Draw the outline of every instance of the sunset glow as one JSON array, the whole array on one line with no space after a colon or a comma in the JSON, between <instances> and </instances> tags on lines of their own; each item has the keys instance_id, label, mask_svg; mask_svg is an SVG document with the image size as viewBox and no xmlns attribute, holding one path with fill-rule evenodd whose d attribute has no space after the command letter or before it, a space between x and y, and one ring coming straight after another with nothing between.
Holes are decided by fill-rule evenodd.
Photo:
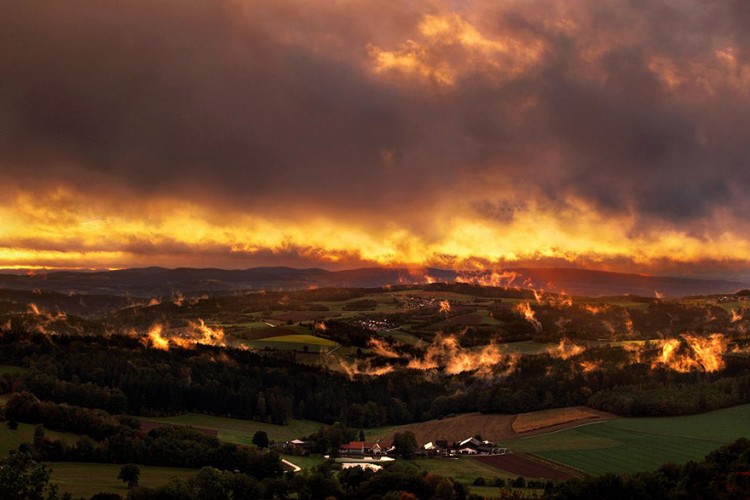
<instances>
[{"instance_id":1,"label":"sunset glow","mask_svg":"<svg viewBox=\"0 0 750 500\"><path fill-rule=\"evenodd\" d=\"M0 62L8 75L0 132L0 177L6 190L0 204L0 267L7 269L110 269L153 265L240 268L262 265L316 266L339 269L370 265L472 269L521 265L573 266L628 272L725 275L750 271L746 164L750 154L739 130L747 130L750 83L744 33L735 20L735 7L689 1L634 8L623 2L567 2L552 0L489 2L341 2L324 6L302 0L265 3L196 0L164 3L152 10L142 1L86 5L64 1L41 10L32 2L12 2L6 14L23 34L23 50L11 29L0 33Z\"/></svg>"}]
</instances>

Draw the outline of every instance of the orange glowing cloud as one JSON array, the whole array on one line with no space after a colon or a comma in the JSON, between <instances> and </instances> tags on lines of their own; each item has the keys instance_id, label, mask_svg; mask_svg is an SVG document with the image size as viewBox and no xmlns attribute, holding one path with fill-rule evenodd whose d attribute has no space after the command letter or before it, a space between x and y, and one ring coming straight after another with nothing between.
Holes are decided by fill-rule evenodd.
<instances>
[{"instance_id":1,"label":"orange glowing cloud","mask_svg":"<svg viewBox=\"0 0 750 500\"><path fill-rule=\"evenodd\" d=\"M91 3L31 0L9 4L3 15L16 31L0 33L0 66L6 70L0 128L0 179L5 189L0 205L0 268L120 268L155 265L239 268L259 265L452 267L465 270L539 264L672 274L728 274L750 269L749 177L743 173L749 154L742 131L750 127L750 100L746 34L731 3L712 6L709 16L699 0L640 4L616 0L601 10L595 2L566 2L561 0L338 2L226 0L167 1L156 10L147 0ZM515 287L512 277L498 274L486 282Z\"/></svg>"},{"instance_id":2,"label":"orange glowing cloud","mask_svg":"<svg viewBox=\"0 0 750 500\"><path fill-rule=\"evenodd\" d=\"M714 334L706 338L687 334L683 334L680 339L671 339L663 342L660 354L654 362L651 368L662 365L679 372L686 372L697 370L712 372L724 368L723 354L727 352L727 340L723 334Z\"/></svg>"},{"instance_id":3,"label":"orange glowing cloud","mask_svg":"<svg viewBox=\"0 0 750 500\"><path fill-rule=\"evenodd\" d=\"M187 349L194 347L196 344L226 347L226 343L223 329L217 327L213 328L205 324L201 318L196 322L189 321L187 327L171 329L162 324L156 323L149 328L146 335L143 339L144 344L160 350L169 350L172 345Z\"/></svg>"},{"instance_id":4,"label":"orange glowing cloud","mask_svg":"<svg viewBox=\"0 0 750 500\"><path fill-rule=\"evenodd\" d=\"M170 266L215 264L231 267L277 256L332 265L357 265L368 264L421 266L430 265L464 267L539 261L583 262L592 267L612 261L629 261L642 268L662 265L664 261L693 262L734 259L741 262L750 254L750 242L740 235L725 233L708 245L698 237L685 233L660 231L622 239L632 225L627 219L603 221L603 216L589 210L578 210L575 222L572 213L557 214L538 207L519 214L509 223L496 223L471 217L470 213L448 216L437 213L424 224L443 228L435 234L426 234L411 226L411 221L405 220L402 227L392 225L384 228L340 222L331 217L315 216L292 220L255 216L242 212L216 217L212 208L179 200L162 199L147 203L148 213L118 210L82 194L71 193L52 197L35 197L30 193L21 193L11 204L0 208L0 214L6 223L0 230L0 267L95 268L119 268L155 264ZM522 286L513 275L497 273L487 276L462 275L458 280L497 286Z\"/></svg>"},{"instance_id":5,"label":"orange glowing cloud","mask_svg":"<svg viewBox=\"0 0 750 500\"><path fill-rule=\"evenodd\" d=\"M543 45L539 39L526 37L526 39L507 36L487 38L473 25L454 12L447 12L435 15L429 14L423 17L416 28L419 41L409 39L394 50L386 50L373 45L368 45L368 53L371 59L373 71L377 74L397 73L406 77L415 76L442 86L452 86L457 78L467 72L474 70L486 71L488 69L499 76L515 76L530 69L540 58ZM450 58L451 48L459 48L459 56Z\"/></svg>"}]
</instances>

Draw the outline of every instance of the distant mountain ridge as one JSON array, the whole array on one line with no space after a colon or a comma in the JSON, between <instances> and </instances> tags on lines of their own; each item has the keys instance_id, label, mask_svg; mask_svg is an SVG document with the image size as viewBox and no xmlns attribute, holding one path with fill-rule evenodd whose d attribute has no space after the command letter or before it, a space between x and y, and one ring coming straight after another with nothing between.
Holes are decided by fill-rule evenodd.
<instances>
[{"instance_id":1,"label":"distant mountain ridge","mask_svg":"<svg viewBox=\"0 0 750 500\"><path fill-rule=\"evenodd\" d=\"M261 267L238 270L207 268L174 268L149 267L97 272L58 271L32 275L0 274L0 288L23 290L37 290L78 293L143 296L162 296L176 293L223 292L230 293L240 290L290 290L317 287L360 287L367 288L410 283L423 283L430 280L452 283L467 273L435 268L415 269L374 267L339 271L331 271L319 268ZM596 296L633 294L653 297L657 292L668 297L730 293L749 287L745 283L725 280L654 276L570 268L512 268L505 270L518 273L522 278L512 283L516 285L525 281L540 289L577 295Z\"/></svg>"}]
</instances>

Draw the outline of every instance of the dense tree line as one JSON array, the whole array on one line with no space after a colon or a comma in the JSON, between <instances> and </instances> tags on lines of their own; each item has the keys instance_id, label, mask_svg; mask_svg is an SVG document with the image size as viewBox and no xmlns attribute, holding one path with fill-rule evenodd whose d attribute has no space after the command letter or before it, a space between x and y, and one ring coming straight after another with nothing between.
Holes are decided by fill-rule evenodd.
<instances>
[{"instance_id":1,"label":"dense tree line","mask_svg":"<svg viewBox=\"0 0 750 500\"><path fill-rule=\"evenodd\" d=\"M377 405L379 418L373 425L389 423L407 423L427 409L430 400L446 390L436 381L420 380L407 384L392 385L387 379L375 378L350 381L340 374L296 363L286 353L262 356L251 352L198 346L194 349L173 349L167 352L144 347L140 339L123 336L99 337L58 336L51 339L45 335L20 333L0 334L0 362L24 366L66 382L88 383L121 391L127 397L127 412L133 414L169 414L190 411L217 414L284 424L291 418L305 418L331 423L345 416L351 405Z\"/></svg>"},{"instance_id":2,"label":"dense tree line","mask_svg":"<svg viewBox=\"0 0 750 500\"><path fill-rule=\"evenodd\" d=\"M484 286L465 283L457 283L439 282L420 286L417 288L422 288L427 291L451 292L468 295L476 297L501 299L505 298L524 299L533 300L535 296L533 291L529 289L488 286Z\"/></svg>"},{"instance_id":3,"label":"dense tree line","mask_svg":"<svg viewBox=\"0 0 750 500\"><path fill-rule=\"evenodd\" d=\"M711 373L696 371L685 373L676 372L663 367L652 368L650 362L634 363L627 351L617 348L590 349L578 356L562 359L545 355L521 357L514 371L507 377L469 385L466 390L460 390L434 398L427 416L434 418L447 414L478 410L485 413L514 413L578 405L586 405L620 414L636 416L693 414L744 403L750 402L750 373L747 356L728 357L726 370ZM589 362L597 367L588 371L580 369L583 362Z\"/></svg>"},{"instance_id":4,"label":"dense tree line","mask_svg":"<svg viewBox=\"0 0 750 500\"><path fill-rule=\"evenodd\" d=\"M268 291L225 296L215 295L189 300L165 300L153 305L142 304L120 309L103 317L114 328L128 327L147 328L155 322L182 322L200 317L204 317L236 319L237 315L263 311L269 313L283 311L326 311L328 307L317 302L350 300L363 297L366 293L379 291L379 289L369 289L324 288L320 289L278 292Z\"/></svg>"},{"instance_id":5,"label":"dense tree line","mask_svg":"<svg viewBox=\"0 0 750 500\"><path fill-rule=\"evenodd\" d=\"M66 405L39 401L29 393L19 393L10 398L5 407L6 418L23 422L43 424L48 429L75 433L84 436L71 446L61 440L51 440L45 437L42 426L38 426L34 441L29 449L38 460L57 461L135 463L151 465L197 468L204 466L210 466L225 470L239 470L259 478L279 476L281 472L279 457L273 453L263 453L255 449L222 442L216 438L187 427L166 426L153 429L145 434L138 431L139 422L129 417L114 417L101 410L94 410Z\"/></svg>"},{"instance_id":6,"label":"dense tree line","mask_svg":"<svg viewBox=\"0 0 750 500\"><path fill-rule=\"evenodd\" d=\"M701 382L692 385L676 383L670 384L639 384L602 390L589 398L586 404L597 409L626 416L658 416L681 415L705 412L713 409L729 407L750 401L750 376L746 375L738 378L725 378L713 381Z\"/></svg>"},{"instance_id":7,"label":"dense tree line","mask_svg":"<svg viewBox=\"0 0 750 500\"><path fill-rule=\"evenodd\" d=\"M373 335L373 330L356 325L340 321L324 321L325 328L314 331L318 337L326 338L345 346L367 347L369 341ZM311 329L314 326L310 325Z\"/></svg>"},{"instance_id":8,"label":"dense tree line","mask_svg":"<svg viewBox=\"0 0 750 500\"><path fill-rule=\"evenodd\" d=\"M373 310L378 306L378 302L372 299L363 298L346 302L343 307L343 310L348 311L360 311Z\"/></svg>"},{"instance_id":9,"label":"dense tree line","mask_svg":"<svg viewBox=\"0 0 750 500\"><path fill-rule=\"evenodd\" d=\"M407 423L461 412L512 413L585 404L627 415L678 414L696 413L750 401L750 359L739 355L726 356L727 369L711 373L699 371L680 373L664 368L652 369L650 362L634 363L632 354L620 348L593 348L566 359L549 354L529 355L519 358L512 373L501 376L478 377L471 373L453 375L402 368L380 377L356 377L352 380L336 372L295 362L293 353L259 354L245 351L201 346L191 349L174 348L167 352L145 347L140 339L126 336L47 336L17 332L0 334L0 363L27 366L29 374L0 376L0 390L29 390L42 400L75 402L79 405L138 415L172 414L192 411L284 424L291 418L306 418L330 424L338 420L353 428ZM641 402L633 402L632 394L645 388ZM644 349L644 355L656 356L656 346ZM502 363L497 368L498 374L506 368ZM582 369L583 363L590 363L591 369Z\"/></svg>"},{"instance_id":10,"label":"dense tree line","mask_svg":"<svg viewBox=\"0 0 750 500\"><path fill-rule=\"evenodd\" d=\"M103 440L127 429L132 431L133 429L110 414L102 410L96 410L63 404L41 401L33 394L24 392L25 393L16 393L5 403L4 412L6 419L32 423L42 423L49 429L73 433L90 437L95 440ZM133 419L125 417L125 422Z\"/></svg>"},{"instance_id":11,"label":"dense tree line","mask_svg":"<svg viewBox=\"0 0 750 500\"><path fill-rule=\"evenodd\" d=\"M167 485L156 488L140 488L127 495L132 500L178 499L182 500L248 498L268 499L295 496L301 500L333 499L342 500L377 499L400 500L432 499L437 500L465 500L468 495L466 486L452 479L433 474L421 473L411 467L394 464L377 473L357 467L336 472L331 464L325 464L301 473L287 476L283 479L268 479L259 482L239 474L234 474L207 468L202 469L193 480L173 480Z\"/></svg>"},{"instance_id":12,"label":"dense tree line","mask_svg":"<svg viewBox=\"0 0 750 500\"><path fill-rule=\"evenodd\" d=\"M101 409L113 414L119 414L128 412L128 400L126 396L119 388L105 387L91 383L76 383L61 380L53 376L35 371L21 374L15 377L16 385L15 390L21 390L30 392L40 399L60 403L66 403L76 406Z\"/></svg>"}]
</instances>

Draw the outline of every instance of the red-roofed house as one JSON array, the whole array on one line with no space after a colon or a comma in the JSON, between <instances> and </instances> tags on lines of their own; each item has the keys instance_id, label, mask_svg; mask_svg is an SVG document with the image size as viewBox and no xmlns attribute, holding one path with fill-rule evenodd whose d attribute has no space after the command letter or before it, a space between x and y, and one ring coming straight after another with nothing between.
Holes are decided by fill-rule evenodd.
<instances>
[{"instance_id":1,"label":"red-roofed house","mask_svg":"<svg viewBox=\"0 0 750 500\"><path fill-rule=\"evenodd\" d=\"M354 441L348 443L342 444L339 449L339 450L342 455L355 456L362 456L370 454L374 454L378 455L382 453L382 450L378 443L371 443L359 441Z\"/></svg>"}]
</instances>

